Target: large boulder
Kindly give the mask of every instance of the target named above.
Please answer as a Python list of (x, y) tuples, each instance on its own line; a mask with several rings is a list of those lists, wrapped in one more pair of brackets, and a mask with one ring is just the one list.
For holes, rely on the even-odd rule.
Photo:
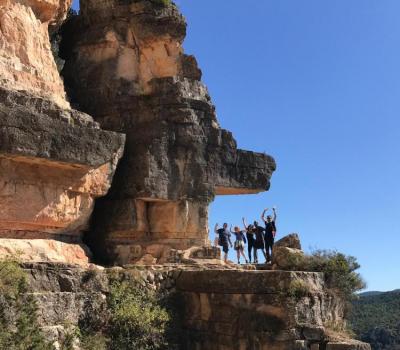
[(305, 256), (301, 248), (300, 238), (299, 238), (298, 234), (291, 234), (284, 237), (280, 240), (275, 243), (273, 249), (273, 254), (272, 258), (273, 260), (274, 268), (278, 269), (289, 270), (295, 270), (300, 269), (304, 261)]
[(297, 233), (292, 233), (275, 242), (274, 246), (277, 247), (286, 247), (294, 249), (298, 249), (301, 250), (301, 244), (299, 236)]

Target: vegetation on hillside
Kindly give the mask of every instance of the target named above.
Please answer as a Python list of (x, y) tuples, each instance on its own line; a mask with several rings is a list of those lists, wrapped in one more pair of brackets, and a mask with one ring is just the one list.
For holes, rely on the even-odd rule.
[(15, 261), (8, 260), (6, 261), (0, 261), (0, 349), (17, 350), (54, 350), (53, 345), (46, 341), (45, 337), (40, 328), (37, 317), (37, 305), (33, 296), (27, 292), (27, 278), (23, 270)]
[(317, 250), (307, 257), (306, 262), (307, 270), (312, 271), (319, 271), (324, 273), (325, 277), (325, 281), (330, 289), (332, 291), (346, 300), (351, 300), (357, 292), (364, 289), (366, 285), (360, 274), (356, 271), (360, 268), (360, 266), (355, 257), (345, 255), (336, 251), (324, 250)]
[(110, 289), (107, 299), (107, 310), (93, 310), (89, 313), (90, 319), (81, 320), (78, 332), (82, 349), (87, 350), (168, 350), (181, 349), (182, 336), (179, 332), (181, 319), (174, 295), (158, 293), (143, 287), (137, 279), (132, 276), (124, 274), (120, 275), (110, 275)]
[(355, 295), (355, 293), (364, 289), (366, 285), (360, 274), (357, 271), (360, 267), (355, 257), (343, 254), (336, 251), (326, 250), (317, 250), (309, 255), (289, 255), (287, 258), (289, 262), (288, 267), (289, 270), (307, 271), (314, 272), (323, 272), (325, 280), (326, 286), (330, 292), (346, 301), (351, 301)]
[[(78, 327), (65, 325), (67, 332), (60, 346), (60, 350), (74, 350), (78, 341), (81, 350), (172, 350), (181, 348), (182, 336), (179, 332), (181, 319), (177, 302), (173, 294), (160, 294), (142, 286), (138, 280), (131, 276), (117, 274), (110, 277), (110, 290), (107, 296), (107, 303), (88, 303), (92, 309), (85, 311), (85, 318), (81, 319)], [(15, 350), (55, 350), (54, 345), (46, 339), (46, 335), (42, 332), (38, 318), (38, 308), (34, 295), (29, 293), (27, 275), (16, 261), (0, 261), (0, 349)]]
[(151, 0), (151, 2), (152, 2), (159, 5), (167, 6), (171, 4), (173, 2), (170, 0)]
[(400, 350), (400, 291), (392, 291), (394, 292), (367, 294), (354, 301), (350, 321), (351, 327), (359, 339), (371, 344), (373, 350)]

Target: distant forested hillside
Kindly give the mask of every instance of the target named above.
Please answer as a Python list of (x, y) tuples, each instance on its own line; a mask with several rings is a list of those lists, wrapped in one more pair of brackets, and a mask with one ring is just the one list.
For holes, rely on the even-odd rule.
[(353, 302), (353, 311), (351, 317), (351, 326), (359, 339), (371, 344), (373, 350), (400, 350), (400, 290), (382, 293), (376, 292), (361, 294), (359, 299)]

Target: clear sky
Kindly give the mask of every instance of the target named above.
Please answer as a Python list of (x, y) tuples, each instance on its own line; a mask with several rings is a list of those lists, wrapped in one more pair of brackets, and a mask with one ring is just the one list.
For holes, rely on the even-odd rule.
[(233, 132), (241, 148), (268, 153), (275, 157), (279, 169), (273, 174), (271, 191), (255, 196), (218, 197), (211, 207), (210, 226), (224, 222), (239, 224), (243, 215), (250, 221), (259, 217), (263, 207), (278, 206), (278, 235), (281, 237), (290, 232), (299, 232), (305, 250), (317, 248), (335, 249), (357, 257), (362, 266), (361, 272), (368, 283), (368, 290), (390, 290), (400, 287), (400, 228), (397, 222), (400, 214), (400, 117), (400, 2), (396, 0), (338, 0), (332, 1), (310, 0), (200, 0), (177, 0), (178, 4), (188, 21), (188, 35), (185, 45), (186, 52), (196, 56), (204, 74), (203, 79), (208, 86), (217, 110), (221, 126)]

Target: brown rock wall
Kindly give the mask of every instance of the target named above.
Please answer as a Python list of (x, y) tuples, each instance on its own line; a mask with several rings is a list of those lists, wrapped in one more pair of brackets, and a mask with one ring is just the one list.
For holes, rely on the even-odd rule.
[[(232, 350), (253, 349), (259, 350), (270, 349), (290, 350), (299, 349), (325, 349), (326, 344), (333, 349), (370, 349), (368, 344), (361, 343), (342, 337), (340, 341), (331, 337), (329, 327), (338, 327), (343, 324), (344, 312), (344, 304), (341, 299), (327, 293), (322, 273), (281, 271), (274, 271), (205, 270), (201, 271), (183, 271), (177, 280), (177, 288), (182, 294), (185, 311), (184, 316), (184, 324), (188, 331), (187, 349), (206, 349), (211, 350), (228, 349)], [(293, 286), (299, 283), (307, 287), (307, 293), (293, 295)]]
[(51, 50), (48, 31), (49, 22), (55, 24), (64, 18), (73, 0), (30, 0), (26, 1), (10, 0), (1, 0), (0, 5), (0, 85), (11, 90), (27, 91), (32, 94), (50, 99), (62, 107), (68, 108), (69, 104), (66, 100), (63, 83), (59, 75)]
[(94, 199), (105, 195), (110, 187), (112, 179), (118, 160), (122, 156), (124, 137), (118, 134), (101, 130), (89, 116), (75, 111), (61, 109), (54, 103), (22, 93), (7, 90), (0, 88), (0, 228), (8, 237), (17, 238), (26, 236), (25, 231), (38, 233), (36, 238), (43, 238), (44, 233), (78, 235), (87, 228), (94, 206)]
[[(54, 340), (62, 339), (66, 332), (66, 325), (77, 326), (81, 320), (99, 319), (107, 322), (107, 304), (106, 299), (109, 292), (110, 274), (114, 276), (126, 274), (135, 278), (139, 288), (161, 291), (175, 296), (183, 310), (183, 329), (175, 331), (181, 332), (182, 349), (217, 350), (223, 349), (236, 350), (260, 350), (269, 349), (290, 350), (301, 349), (305, 350), (316, 349), (370, 350), (369, 345), (351, 340), (344, 337), (333, 339), (327, 326), (333, 319), (340, 324), (343, 320), (343, 301), (337, 298), (333, 299), (326, 293), (322, 273), (302, 273), (270, 271), (211, 270), (193, 267), (179, 268), (172, 265), (168, 267), (155, 266), (148, 268), (136, 268), (102, 270), (93, 266), (89, 269), (63, 264), (25, 264), (31, 288), (38, 302), (40, 324)], [(297, 297), (291, 296), (287, 287), (299, 280), (311, 286), (309, 294)]]
[[(201, 73), (194, 57), (183, 54), (182, 43), (186, 34), (186, 22), (175, 5), (164, 5), (155, 1), (97, 1), (81, 1), (81, 14), (64, 28), (64, 38), (61, 48), (66, 62), (63, 73), (67, 84), (76, 100), (85, 111), (91, 113), (103, 128), (127, 133), (126, 152), (117, 171), (113, 185), (106, 199), (97, 203), (90, 239), (100, 256), (118, 256), (115, 245), (141, 245), (141, 251), (145, 252), (149, 244), (164, 244), (176, 249), (186, 249), (194, 245), (202, 245), (208, 242), (208, 205), (216, 195), (259, 193), (268, 189), (270, 177), (275, 169), (275, 163), (271, 156), (239, 150), (231, 133), (219, 127), (214, 107), (205, 85), (200, 81)], [(103, 236), (103, 241), (99, 243), (98, 236)]]

